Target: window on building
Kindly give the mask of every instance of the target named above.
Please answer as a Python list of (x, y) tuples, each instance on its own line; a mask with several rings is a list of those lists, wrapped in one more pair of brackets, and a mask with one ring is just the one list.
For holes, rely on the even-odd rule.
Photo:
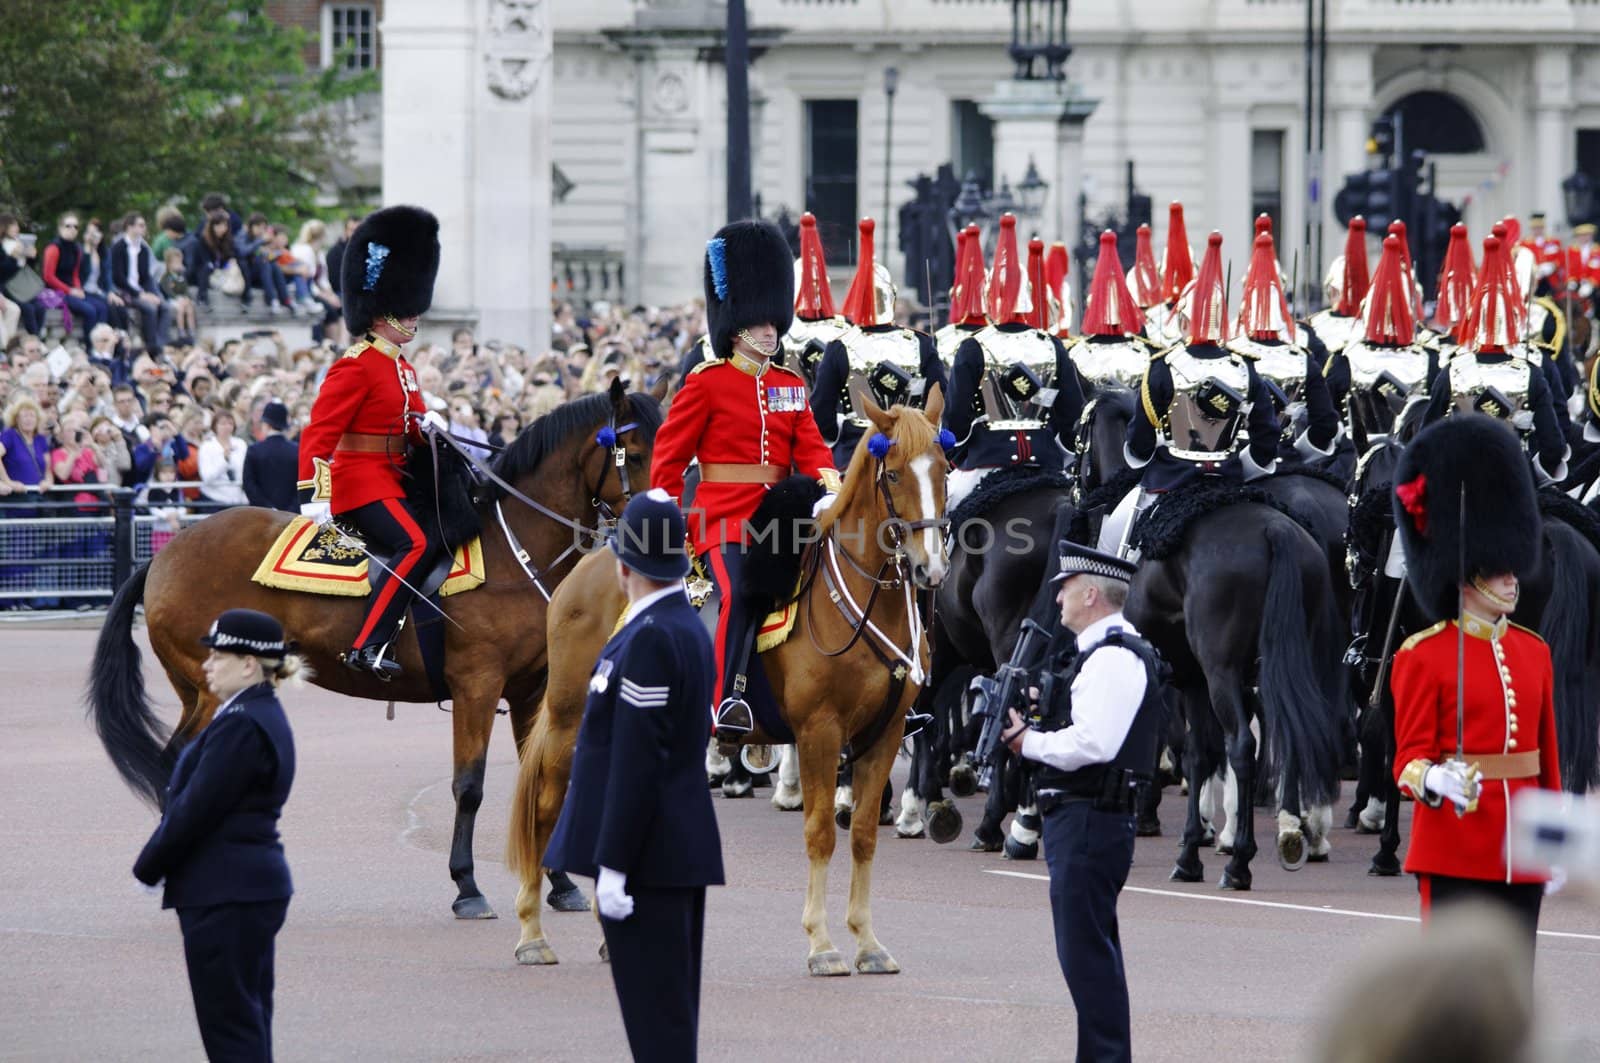
[(976, 102), (971, 100), (954, 100), (951, 106), (953, 165), (957, 179), (963, 181), (970, 175), (975, 176), (980, 185), (986, 188), (993, 188), (994, 133), (992, 120), (981, 113)]
[(338, 61), (346, 70), (369, 70), (377, 67), (376, 27), (376, 5), (369, 3), (341, 4), (329, 3), (322, 8), (322, 64), (325, 69)]
[(825, 254), (829, 261), (840, 265), (853, 262), (857, 219), (858, 105), (856, 100), (807, 100), (805, 104), (806, 131), (805, 186), (806, 208), (816, 216)]
[(1273, 218), (1274, 232), (1282, 233), (1284, 146), (1285, 134), (1283, 130), (1257, 130), (1251, 132), (1251, 220), (1263, 213)]

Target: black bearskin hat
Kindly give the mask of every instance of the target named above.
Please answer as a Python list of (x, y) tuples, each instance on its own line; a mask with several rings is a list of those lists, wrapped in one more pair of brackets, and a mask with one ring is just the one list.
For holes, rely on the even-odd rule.
[[(1431, 621), (1455, 616), (1463, 559), (1465, 579), (1510, 572), (1525, 577), (1539, 564), (1542, 528), (1528, 457), (1509, 425), (1483, 414), (1457, 414), (1422, 431), (1406, 448), (1396, 471), (1393, 508), (1407, 567), (1407, 582)], [(1463, 488), (1465, 509), (1463, 555), (1461, 551)]]
[(344, 320), (354, 338), (368, 331), (374, 321), (386, 315), (403, 318), (425, 314), (431, 303), (440, 256), (438, 219), (426, 209), (410, 206), (394, 206), (377, 211), (363, 220), (349, 241), (341, 263), (341, 293)]
[(712, 350), (718, 358), (731, 358), (735, 335), (742, 329), (765, 323), (775, 324), (780, 337), (788, 332), (792, 322), (794, 301), (794, 256), (788, 244), (775, 225), (764, 221), (750, 220), (731, 223), (720, 230), (707, 244), (705, 260), (705, 283), (707, 327)]

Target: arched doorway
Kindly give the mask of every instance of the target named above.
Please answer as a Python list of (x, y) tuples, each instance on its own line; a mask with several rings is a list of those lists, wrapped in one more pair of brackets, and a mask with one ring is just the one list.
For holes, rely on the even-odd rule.
[(1379, 113), (1400, 116), (1405, 150), (1423, 149), (1437, 176), (1437, 196), (1460, 207), (1475, 245), (1495, 221), (1515, 208), (1525, 176), (1512, 164), (1519, 146), (1519, 134), (1513, 111), (1499, 89), (1477, 72), (1452, 67), (1438, 72), (1412, 68), (1378, 86), (1375, 102)]
[(1408, 152), (1419, 149), (1431, 155), (1462, 155), (1483, 153), (1486, 145), (1483, 129), (1477, 118), (1460, 99), (1449, 93), (1433, 90), (1411, 92), (1389, 106), (1384, 113), (1385, 117), (1398, 118), (1404, 149)]

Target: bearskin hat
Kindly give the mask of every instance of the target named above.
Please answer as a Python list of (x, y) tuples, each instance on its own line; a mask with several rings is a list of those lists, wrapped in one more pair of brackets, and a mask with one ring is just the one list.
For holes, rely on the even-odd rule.
[(395, 206), (377, 211), (362, 221), (349, 241), (341, 263), (341, 294), (344, 319), (353, 337), (367, 332), (375, 320), (386, 315), (403, 318), (421, 315), (430, 308), (440, 257), (438, 219), (427, 210), (412, 206)]
[(762, 324), (774, 324), (780, 337), (789, 331), (794, 316), (795, 288), (793, 253), (780, 231), (768, 221), (746, 220), (724, 225), (706, 245), (704, 277), (708, 337), (715, 356), (726, 359), (732, 356), (735, 337), (740, 330)]
[(1526, 577), (1540, 562), (1541, 524), (1528, 457), (1508, 424), (1483, 414), (1456, 414), (1423, 430), (1405, 450), (1397, 468), (1392, 509), (1406, 562), (1408, 584), (1432, 621), (1456, 615), (1457, 589), (1461, 580), (1510, 572)]

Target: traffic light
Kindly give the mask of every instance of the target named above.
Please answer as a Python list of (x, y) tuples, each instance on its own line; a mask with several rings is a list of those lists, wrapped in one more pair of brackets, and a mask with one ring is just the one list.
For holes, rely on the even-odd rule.
[(1335, 196), (1333, 205), (1335, 216), (1342, 225), (1347, 225), (1352, 217), (1360, 214), (1366, 218), (1369, 231), (1383, 232), (1392, 220), (1404, 217), (1401, 190), (1401, 172), (1393, 169), (1374, 169), (1347, 175), (1344, 186)]

